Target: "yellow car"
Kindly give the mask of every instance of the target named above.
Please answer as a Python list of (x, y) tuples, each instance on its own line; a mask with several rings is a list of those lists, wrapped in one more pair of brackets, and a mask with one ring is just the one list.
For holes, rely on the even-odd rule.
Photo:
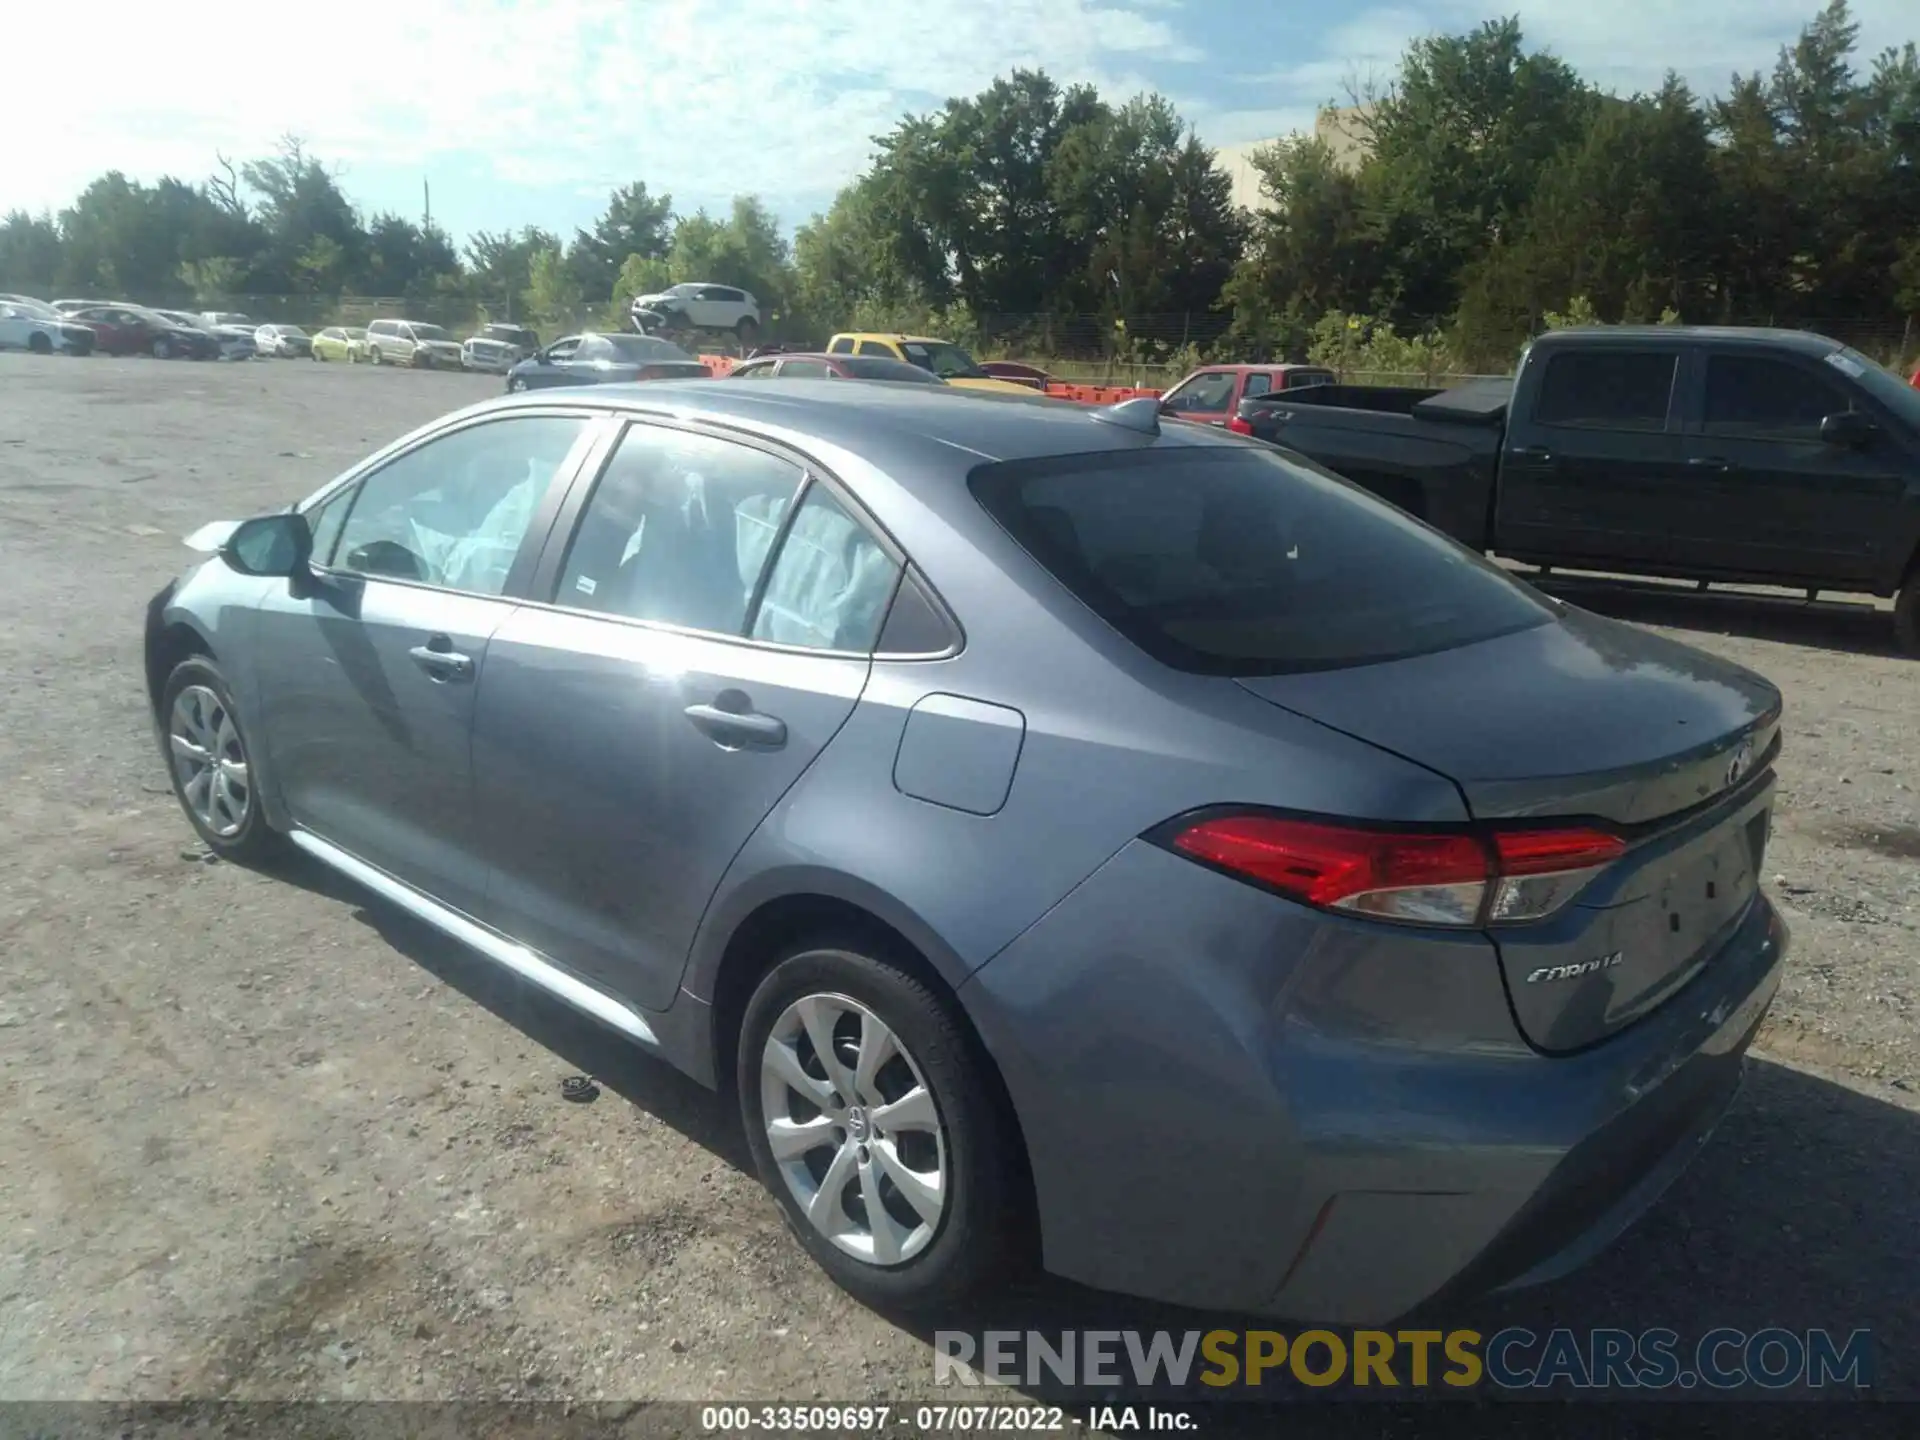
[(877, 356), (903, 361), (928, 371), (956, 387), (978, 391), (1033, 396), (1033, 388), (993, 378), (963, 349), (949, 341), (900, 334), (843, 332), (833, 336), (827, 348), (828, 353)]
[(366, 332), (363, 328), (345, 327), (331, 327), (318, 331), (312, 338), (311, 357), (317, 361), (342, 360), (357, 363), (367, 358)]

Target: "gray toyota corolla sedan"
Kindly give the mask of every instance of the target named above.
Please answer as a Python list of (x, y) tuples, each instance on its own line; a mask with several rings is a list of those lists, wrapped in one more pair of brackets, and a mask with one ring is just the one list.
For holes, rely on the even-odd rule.
[(1788, 937), (1758, 884), (1774, 791), (1781, 697), (1755, 673), (1547, 599), (1424, 525), (1285, 451), (1152, 414), (914, 387), (801, 381), (775, 388), (674, 382), (506, 398), (452, 414), (389, 446), (294, 508), (192, 536), (209, 557), (152, 600), (147, 675), (163, 752), (190, 823), (217, 853), (248, 862), (292, 846), (709, 1084), (733, 1087), (759, 1172), (808, 1250), (845, 1287), (875, 1304), (935, 1306), (992, 1276), (1036, 1233), (1046, 1268), (1094, 1285), (1178, 1302), (1340, 1322), (1385, 1321), (1430, 1297), (1558, 1275), (1608, 1243), (1678, 1174), (1725, 1108), (1778, 979)]

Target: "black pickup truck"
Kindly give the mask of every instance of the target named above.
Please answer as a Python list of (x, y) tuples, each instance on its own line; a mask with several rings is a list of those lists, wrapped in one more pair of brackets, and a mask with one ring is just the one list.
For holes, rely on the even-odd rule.
[(1530, 344), (1513, 380), (1476, 381), (1448, 391), (1328, 384), (1243, 402), (1232, 428), (1306, 456), (1477, 549), (1534, 565), (1721, 582), (1896, 595), (1895, 629), (1903, 649), (1920, 654), (1920, 393), (1869, 359), (1831, 339), (1796, 331), (1670, 327), (1601, 327), (1551, 332)]

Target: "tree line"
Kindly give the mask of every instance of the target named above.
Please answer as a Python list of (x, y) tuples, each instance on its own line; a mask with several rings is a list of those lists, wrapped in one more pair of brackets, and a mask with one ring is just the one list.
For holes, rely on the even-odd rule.
[(728, 214), (682, 213), (641, 179), (615, 190), (598, 220), (567, 238), (538, 227), (475, 233), (462, 247), (429, 221), (356, 209), (335, 170), (290, 136), (274, 156), (220, 166), (202, 182), (100, 176), (58, 215), (13, 211), (0, 222), (0, 289), (39, 294), (98, 294), (211, 306), (236, 295), (377, 296), (564, 325), (619, 322), (629, 297), (679, 280), (709, 280), (752, 290), (781, 335), (816, 338), (843, 326), (902, 326), (1050, 353), (1168, 350), (1319, 357), (1360, 348), (1460, 367), (1504, 363), (1530, 334), (1566, 318), (1789, 324), (1832, 317), (1908, 318), (1920, 311), (1920, 58), (1913, 43), (1863, 59), (1846, 0), (1830, 0), (1767, 74), (1736, 75), (1722, 97), (1704, 101), (1673, 75), (1653, 94), (1607, 95), (1551, 54), (1529, 48), (1515, 18), (1413, 43), (1390, 82), (1364, 96), (1365, 158), (1345, 166), (1314, 137), (1286, 138), (1256, 153), (1263, 199), (1250, 213), (1233, 205), (1230, 176), (1166, 99), (1149, 93), (1120, 103), (1024, 69), (877, 136), (871, 165), (789, 239), (758, 197), (736, 197)]

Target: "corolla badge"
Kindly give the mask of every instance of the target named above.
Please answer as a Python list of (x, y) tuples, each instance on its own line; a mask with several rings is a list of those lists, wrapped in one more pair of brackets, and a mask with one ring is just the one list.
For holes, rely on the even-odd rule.
[(1529, 984), (1560, 981), (1583, 977), (1616, 967), (1623, 962), (1623, 951), (1616, 951), (1585, 961), (1537, 968), (1527, 975), (1525, 982)]
[(1731, 788), (1737, 785), (1746, 775), (1751, 767), (1753, 756), (1753, 745), (1751, 737), (1744, 739), (1730, 757), (1725, 774), (1725, 787)]

